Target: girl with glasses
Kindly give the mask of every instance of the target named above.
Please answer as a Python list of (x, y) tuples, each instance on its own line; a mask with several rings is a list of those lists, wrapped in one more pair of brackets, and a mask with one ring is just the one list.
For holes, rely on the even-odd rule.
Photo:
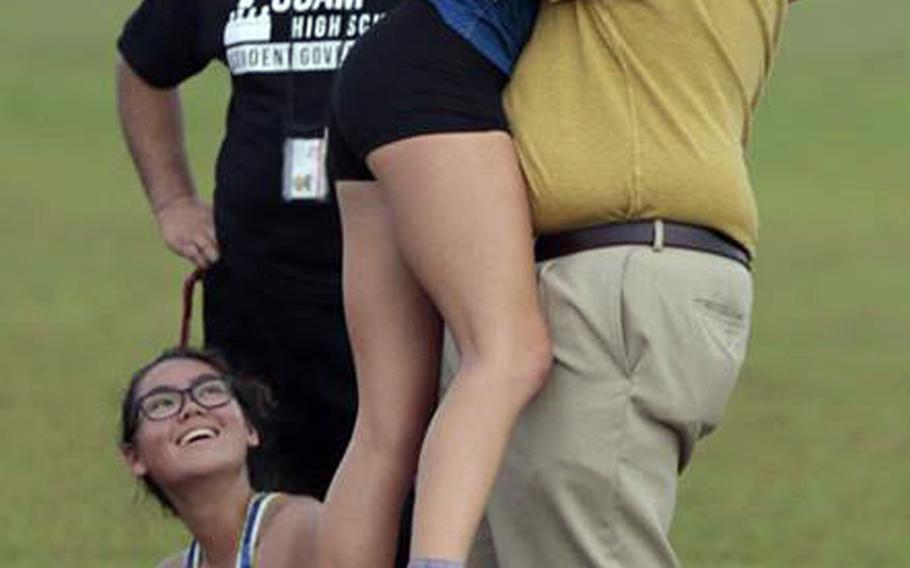
[(121, 410), (121, 451), (131, 471), (163, 505), (182, 521), (193, 537), (189, 547), (161, 564), (166, 568), (195, 568), (225, 566), (237, 568), (265, 568), (314, 566), (317, 527), (321, 504), (309, 497), (270, 493), (257, 493), (253, 488), (247, 467), (247, 457), (260, 443), (257, 425), (262, 419), (266, 401), (262, 387), (250, 380), (233, 378), (225, 362), (213, 353), (187, 348), (177, 348), (165, 352), (135, 373), (124, 397)]

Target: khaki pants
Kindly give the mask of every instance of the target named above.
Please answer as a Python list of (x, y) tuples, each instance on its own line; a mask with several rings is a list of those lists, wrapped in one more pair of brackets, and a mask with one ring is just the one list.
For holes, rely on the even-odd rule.
[[(691, 457), (695, 442), (718, 425), (744, 358), (751, 311), (751, 276), (743, 266), (722, 257), (677, 249), (654, 250), (646, 246), (619, 246), (594, 250), (546, 261), (538, 265), (540, 293), (554, 344), (555, 361), (549, 383), (523, 414), (517, 424), (469, 562), (469, 568), (517, 568), (658, 567), (679, 565), (668, 538), (676, 498), (677, 476)], [(443, 384), (451, 377), (458, 359), (451, 342), (447, 340)]]

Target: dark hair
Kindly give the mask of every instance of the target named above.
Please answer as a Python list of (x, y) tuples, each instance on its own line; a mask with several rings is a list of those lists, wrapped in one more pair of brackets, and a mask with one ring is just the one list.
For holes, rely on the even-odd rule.
[[(172, 360), (191, 360), (200, 362), (210, 367), (221, 375), (229, 378), (229, 384), (247, 422), (260, 433), (273, 404), (267, 387), (259, 380), (246, 376), (238, 376), (223, 357), (215, 350), (188, 347), (173, 347), (165, 350), (155, 358), (134, 372), (125, 391), (121, 404), (121, 416), (120, 447), (132, 446), (134, 437), (139, 425), (139, 413), (135, 401), (137, 391), (144, 378), (161, 363)], [(141, 479), (146, 488), (166, 510), (176, 514), (174, 506), (161, 487), (149, 475), (143, 475)]]

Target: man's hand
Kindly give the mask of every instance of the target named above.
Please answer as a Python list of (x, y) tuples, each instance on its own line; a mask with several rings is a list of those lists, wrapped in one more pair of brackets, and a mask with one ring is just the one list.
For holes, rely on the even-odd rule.
[(160, 231), (165, 242), (171, 250), (194, 263), (199, 268), (208, 268), (219, 259), (219, 250), (214, 228), (212, 209), (210, 205), (193, 198), (180, 198), (167, 203), (155, 212)]

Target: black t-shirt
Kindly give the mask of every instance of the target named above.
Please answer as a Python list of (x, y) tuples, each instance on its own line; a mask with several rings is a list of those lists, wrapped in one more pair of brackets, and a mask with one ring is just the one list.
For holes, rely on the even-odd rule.
[(326, 200), (286, 199), (282, 193), (285, 139), (289, 136), (318, 138), (325, 126), (332, 74), (353, 42), (399, 0), (144, 0), (126, 23), (117, 46), (131, 68), (152, 86), (170, 89), (205, 68), (215, 58), (230, 69), (232, 88), (225, 135), (216, 165), (215, 218), (221, 253), (233, 269), (257, 279), (270, 278), (286, 282), (332, 278), (340, 267), (340, 227), (337, 208), (331, 193)]

